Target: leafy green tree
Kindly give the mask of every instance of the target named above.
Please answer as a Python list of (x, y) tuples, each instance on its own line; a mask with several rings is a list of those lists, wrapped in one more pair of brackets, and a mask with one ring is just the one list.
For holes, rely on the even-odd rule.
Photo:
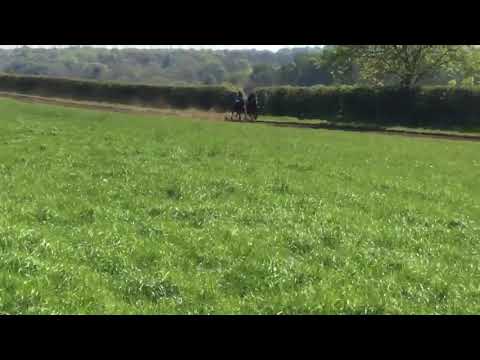
[(322, 54), (321, 60), (324, 66), (332, 77), (334, 84), (338, 85), (342, 84), (349, 85), (353, 85), (359, 82), (359, 67), (351, 53), (342, 47), (330, 46), (325, 48)]
[(300, 54), (295, 57), (295, 63), (297, 75), (297, 84), (301, 86), (324, 85), (329, 85), (333, 83), (333, 78), (327, 69), (323, 60), (322, 53), (314, 55), (308, 54)]
[(385, 85), (385, 80), (390, 78), (397, 84), (403, 87), (414, 87), (421, 81), (436, 72), (450, 68), (455, 65), (464, 54), (466, 48), (462, 46), (452, 45), (355, 45), (351, 46), (339, 46), (339, 51), (341, 51), (343, 56), (347, 56), (354, 60), (359, 65), (360, 69), (361, 78), (371, 84), (380, 86)]

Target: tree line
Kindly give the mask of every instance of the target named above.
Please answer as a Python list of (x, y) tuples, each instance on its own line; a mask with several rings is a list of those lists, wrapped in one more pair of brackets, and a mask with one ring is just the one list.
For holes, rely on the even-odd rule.
[(233, 85), (244, 88), (272, 86), (302, 86), (306, 87), (319, 85), (332, 86), (344, 85), (412, 87), (426, 85), (472, 86), (479, 84), (480, 64), (480, 49), (476, 46), (452, 45), (328, 45), (323, 47), (283, 49), (277, 52), (250, 50), (232, 50), (138, 49), (110, 49), (87, 47), (79, 47), (43, 49), (25, 47), (0, 51), (0, 71), (8, 74), (35, 75), (162, 85)]
[(27, 75), (35, 75), (124, 82), (158, 85), (217, 85), (230, 84), (238, 86), (244, 86), (248, 83), (255, 68), (267, 64), (276, 68), (292, 62), (296, 54), (314, 52), (320, 49), (308, 48), (284, 49), (275, 53), (269, 51), (247, 50), (232, 51), (224, 50), (151, 49), (111, 49), (75, 46), (67, 48), (30, 48), (26, 47), (0, 50), (0, 71), (8, 74)]

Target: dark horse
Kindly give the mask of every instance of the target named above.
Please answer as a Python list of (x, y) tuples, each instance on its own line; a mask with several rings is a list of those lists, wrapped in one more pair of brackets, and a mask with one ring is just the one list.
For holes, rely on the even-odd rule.
[(233, 112), (234, 119), (236, 116), (240, 122), (242, 119), (242, 115), (245, 116), (246, 114), (245, 101), (242, 99), (237, 99), (237, 100), (234, 105)]
[[(231, 114), (230, 120), (236, 120), (240, 121), (242, 120), (242, 116), (246, 117), (246, 112), (245, 101), (241, 93), (239, 93), (236, 98), (230, 116)], [(229, 114), (227, 114), (226, 119), (227, 119)]]
[(256, 121), (258, 118), (258, 103), (255, 94), (251, 94), (248, 98), (246, 108), (246, 113), (248, 118), (252, 121)]

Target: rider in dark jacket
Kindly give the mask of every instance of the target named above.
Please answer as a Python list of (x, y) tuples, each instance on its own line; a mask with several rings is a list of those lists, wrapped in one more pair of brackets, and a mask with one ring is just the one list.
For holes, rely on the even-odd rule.
[(236, 96), (235, 102), (237, 103), (245, 101), (244, 100), (244, 98), (242, 92), (239, 91), (237, 95)]

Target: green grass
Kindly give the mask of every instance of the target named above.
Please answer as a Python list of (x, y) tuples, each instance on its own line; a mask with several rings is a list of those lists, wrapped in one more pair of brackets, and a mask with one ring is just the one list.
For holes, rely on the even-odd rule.
[(156, 118), (29, 104), (0, 99), (0, 312), (4, 314), (463, 314), (480, 313), (480, 143), (445, 141), (331, 131), (277, 128), (265, 125), (205, 122), (171, 117)]

